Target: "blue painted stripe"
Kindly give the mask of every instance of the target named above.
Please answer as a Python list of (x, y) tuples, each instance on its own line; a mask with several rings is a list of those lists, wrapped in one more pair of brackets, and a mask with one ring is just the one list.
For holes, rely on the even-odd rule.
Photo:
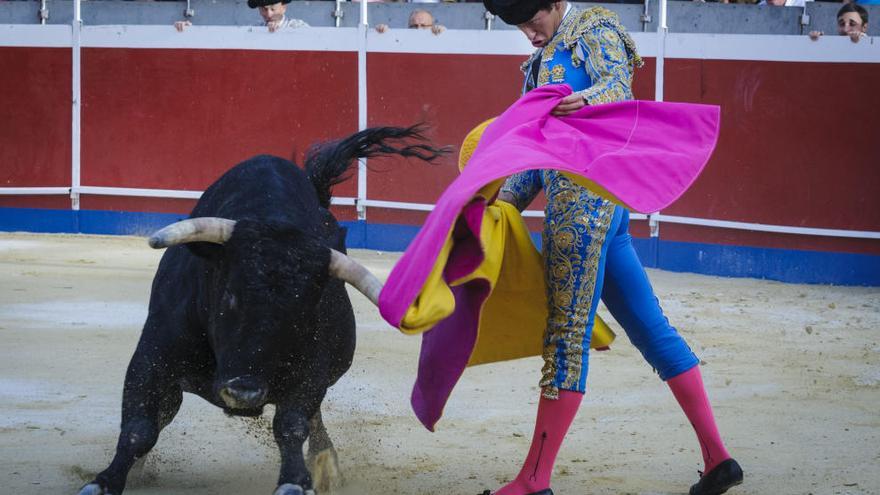
[(766, 279), (792, 283), (871, 286), (880, 286), (880, 256), (860, 254), (749, 247), (667, 241), (660, 240), (659, 261), (656, 267), (665, 270), (681, 272), (690, 272), (729, 277), (745, 277)]
[(60, 210), (13, 208), (0, 208), (0, 231), (21, 231), (39, 233), (75, 233), (79, 232), (77, 212), (69, 210)]
[(64, 210), (17, 208), (0, 208), (0, 231), (21, 231), (39, 233), (73, 233), (107, 235), (136, 235), (145, 236), (169, 224), (188, 217), (186, 214), (147, 213), (94, 210)]
[(409, 244), (419, 231), (419, 226), (415, 226), (388, 224), (373, 224), (360, 221), (342, 221), (341, 224), (349, 230), (346, 239), (346, 247), (357, 249), (372, 249), (384, 251), (404, 251)]
[(188, 214), (173, 214), (151, 213), (106, 211), (80, 211), (80, 229), (82, 233), (107, 235), (127, 235), (146, 236), (167, 225), (189, 217)]
[[(688, 272), (729, 277), (748, 277), (793, 283), (880, 286), (880, 256), (873, 255), (691, 243), (635, 238), (633, 242), (638, 255), (646, 267), (679, 272)], [(79, 211), (19, 208), (0, 208), (0, 231), (19, 231), (39, 233), (70, 233), (144, 236), (166, 225), (187, 217), (183, 214), (145, 213), (84, 210)], [(360, 221), (348, 221), (341, 224), (347, 228), (347, 246), (351, 248), (372, 249), (386, 251), (403, 251), (419, 231), (419, 226), (368, 223)], [(540, 233), (534, 233), (532, 237), (540, 247)]]

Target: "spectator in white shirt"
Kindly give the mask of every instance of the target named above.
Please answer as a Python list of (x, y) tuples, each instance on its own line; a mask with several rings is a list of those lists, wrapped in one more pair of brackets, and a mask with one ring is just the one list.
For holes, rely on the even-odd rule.
[(804, 7), (806, 1), (813, 1), (811, 0), (761, 0), (758, 5), (784, 6), (789, 7)]
[[(849, 36), (853, 43), (858, 43), (862, 38), (867, 36), (868, 22), (868, 12), (861, 6), (854, 3), (847, 3), (837, 12), (838, 34), (844, 36)], [(813, 41), (817, 41), (824, 33), (821, 31), (812, 31), (808, 34)]]
[[(251, 8), (258, 8), (260, 15), (264, 21), (258, 25), (267, 27), (270, 33), (283, 28), (293, 28), (310, 27), (305, 21), (299, 19), (287, 18), (286, 13), (287, 4), (292, 0), (248, 0), (248, 6)], [(188, 20), (175, 22), (174, 26), (179, 32), (193, 24)]]

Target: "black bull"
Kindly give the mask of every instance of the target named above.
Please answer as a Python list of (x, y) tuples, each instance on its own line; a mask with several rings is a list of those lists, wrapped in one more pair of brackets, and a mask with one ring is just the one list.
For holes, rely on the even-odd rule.
[[(375, 278), (343, 254), (345, 233), (329, 210), (332, 186), (344, 180), (355, 158), (394, 154), (432, 160), (444, 152), (425, 143), (418, 127), (366, 129), (345, 139), (312, 148), (305, 159), (305, 171), (287, 160), (270, 156), (256, 156), (232, 168), (206, 190), (188, 219), (162, 229), (149, 239), (154, 248), (168, 247), (154, 277), (147, 320), (126, 374), (123, 394), (121, 430), (114, 458), (109, 467), (79, 491), (81, 495), (122, 494), (131, 465), (154, 446), (160, 432), (177, 414), (184, 392), (195, 393), (232, 415), (260, 415), (265, 404), (275, 404), (273, 431), (282, 459), (276, 495), (313, 494), (313, 478), (322, 489), (340, 479), (335, 450), (322, 422), (320, 407), (326, 392), (350, 367), (355, 347), (355, 320), (343, 280), (351, 283), (374, 300), (380, 287)], [(307, 437), (309, 446), (309, 471), (302, 451)]]

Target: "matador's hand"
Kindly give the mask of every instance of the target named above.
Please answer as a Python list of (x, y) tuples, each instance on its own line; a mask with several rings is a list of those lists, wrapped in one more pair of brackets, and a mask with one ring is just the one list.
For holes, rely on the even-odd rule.
[(587, 105), (581, 94), (573, 93), (560, 101), (560, 103), (550, 112), (554, 116), (565, 116), (573, 113)]

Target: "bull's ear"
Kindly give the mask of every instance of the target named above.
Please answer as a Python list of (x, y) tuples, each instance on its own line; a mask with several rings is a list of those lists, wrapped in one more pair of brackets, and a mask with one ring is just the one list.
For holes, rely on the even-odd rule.
[(189, 249), (191, 253), (198, 257), (211, 261), (219, 259), (222, 253), (223, 245), (209, 242), (189, 242), (184, 245)]

